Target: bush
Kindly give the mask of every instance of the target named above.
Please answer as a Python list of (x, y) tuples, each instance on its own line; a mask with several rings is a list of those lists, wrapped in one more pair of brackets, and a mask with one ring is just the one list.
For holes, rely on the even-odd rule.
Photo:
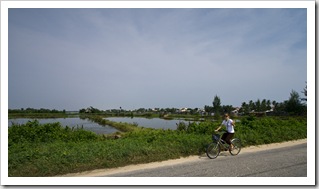
[(218, 125), (219, 124), (208, 121), (204, 121), (206, 122), (189, 122), (188, 124), (184, 122), (180, 122), (178, 125), (177, 130), (180, 131), (185, 131), (187, 133), (205, 134), (212, 134), (214, 131), (218, 126)]
[(285, 141), (292, 140), (302, 139), (307, 137), (307, 117), (264, 117), (262, 118), (255, 118), (251, 119), (243, 118), (240, 122), (236, 123), (236, 127), (235, 128), (236, 132), (235, 136), (242, 139), (244, 146), (265, 144), (272, 143), (281, 142)]
[(43, 143), (49, 142), (62, 141), (66, 142), (75, 141), (82, 141), (95, 140), (101, 138), (94, 133), (83, 129), (84, 128), (77, 128), (63, 127), (59, 122), (55, 123), (41, 124), (36, 120), (30, 121), (23, 125), (12, 125), (8, 130), (8, 136), (9, 134), (8, 140), (9, 146), (15, 143), (30, 143), (45, 142)]
[(177, 130), (180, 131), (186, 131), (188, 127), (188, 125), (184, 122), (179, 122), (177, 125)]

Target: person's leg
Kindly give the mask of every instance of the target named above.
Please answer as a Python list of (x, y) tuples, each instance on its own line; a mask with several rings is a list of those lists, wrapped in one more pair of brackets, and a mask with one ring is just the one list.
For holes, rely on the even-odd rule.
[(231, 150), (233, 148), (233, 144), (232, 146), (231, 141), (232, 137), (233, 139), (234, 133), (228, 133), (228, 134), (225, 140), (227, 143), (228, 145), (229, 143)]
[[(226, 142), (226, 141), (228, 134), (227, 132), (223, 134), (221, 138), (223, 140)], [(223, 147), (222, 149), (226, 151), (229, 149)], [(225, 144), (223, 141), (222, 144)]]
[(221, 138), (222, 140), (226, 141), (228, 134), (227, 132), (223, 134)]

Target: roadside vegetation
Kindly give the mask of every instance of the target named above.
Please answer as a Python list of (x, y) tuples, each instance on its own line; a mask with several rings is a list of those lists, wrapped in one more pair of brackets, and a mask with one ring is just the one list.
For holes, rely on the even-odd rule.
[[(112, 136), (98, 135), (92, 132), (78, 128), (62, 127), (59, 123), (47, 124), (42, 125), (35, 121), (31, 121), (23, 125), (14, 125), (9, 128), (9, 135), (8, 140), (9, 146), (9, 176), (15, 176), (19, 177), (28, 176), (52, 176), (84, 171), (103, 168), (110, 168), (134, 164), (160, 161), (193, 155), (200, 155), (204, 153), (206, 145), (211, 141), (211, 135), (213, 131), (220, 123), (211, 121), (186, 123), (180, 123), (177, 130), (162, 130), (136, 127), (130, 131), (122, 133), (120, 138), (116, 139)], [(260, 117), (249, 116), (241, 118), (236, 124), (236, 136), (242, 140), (244, 146), (256, 145), (307, 138), (307, 121), (306, 117)]]

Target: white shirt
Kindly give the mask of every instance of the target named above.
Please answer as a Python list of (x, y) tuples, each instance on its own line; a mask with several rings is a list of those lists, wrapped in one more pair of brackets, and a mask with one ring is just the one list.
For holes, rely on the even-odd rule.
[(227, 132), (230, 133), (234, 133), (235, 131), (234, 130), (234, 126), (232, 125), (233, 121), (232, 119), (227, 119), (229, 120), (223, 120), (222, 125), (225, 125), (226, 127)]

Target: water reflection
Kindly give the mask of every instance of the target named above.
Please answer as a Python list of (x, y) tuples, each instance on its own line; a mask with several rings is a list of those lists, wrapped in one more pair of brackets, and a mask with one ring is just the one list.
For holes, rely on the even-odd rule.
[(187, 122), (187, 123), (189, 122), (182, 119), (178, 119), (168, 120), (157, 118), (147, 119), (149, 118), (132, 117), (134, 118), (128, 117), (107, 117), (109, 118), (104, 118), (112, 121), (119, 122), (123, 122), (132, 124), (136, 124), (141, 127), (149, 128), (162, 129), (167, 129), (176, 130), (177, 128), (177, 124), (180, 122)]
[[(108, 134), (116, 132), (118, 130), (112, 127), (108, 126), (102, 126), (87, 119), (73, 118), (51, 118), (47, 119), (37, 119), (41, 125), (42, 124), (51, 123), (60, 122), (61, 125), (65, 127), (65, 126), (77, 128), (78, 127), (82, 127), (83, 125), (83, 129), (91, 131), (98, 134)], [(15, 119), (9, 119), (8, 124), (9, 128), (12, 124), (12, 123), (19, 124), (24, 124), (30, 121), (35, 119), (25, 118), (17, 118)]]
[[(102, 126), (97, 123), (93, 122), (88, 119), (79, 118), (78, 116), (73, 118), (53, 118), (37, 119), (41, 125), (42, 124), (60, 122), (61, 126), (76, 127), (83, 127), (83, 129), (91, 131), (98, 134), (109, 134), (119, 131), (113, 127), (109, 126)], [(182, 122), (188, 123), (193, 121), (189, 121), (182, 119), (177, 119), (169, 120), (157, 118), (151, 118), (132, 117), (134, 118), (128, 117), (108, 117), (107, 119), (111, 121), (129, 123), (134, 124), (140, 127), (159, 129), (167, 129), (176, 130), (179, 123)], [(8, 119), (8, 126), (11, 127), (12, 123), (19, 124), (23, 124), (35, 119), (25, 118), (18, 118), (14, 119)]]

